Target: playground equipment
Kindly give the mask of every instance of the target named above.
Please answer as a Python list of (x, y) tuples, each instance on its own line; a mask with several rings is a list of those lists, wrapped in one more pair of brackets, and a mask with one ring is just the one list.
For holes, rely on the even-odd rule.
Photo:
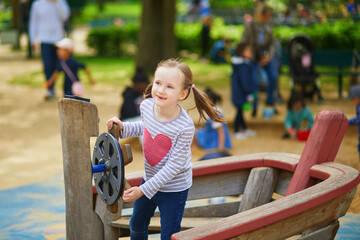
[[(317, 116), (302, 155), (283, 153), (261, 153), (195, 162), (193, 168), (193, 184), (189, 191), (187, 206), (184, 213), (181, 231), (173, 235), (171, 239), (284, 239), (295, 236), (299, 239), (333, 239), (339, 227), (338, 219), (345, 214), (353, 198), (360, 180), (359, 172), (353, 168), (333, 162), (337, 153), (347, 127), (347, 119), (341, 111), (322, 111)], [(66, 239), (101, 239), (112, 240), (129, 234), (129, 216), (125, 211), (132, 208), (133, 203), (123, 203), (121, 196), (122, 177), (125, 171), (118, 171), (126, 164), (121, 161), (107, 166), (107, 162), (119, 153), (119, 159), (125, 159), (121, 149), (117, 144), (117, 137), (111, 138), (111, 143), (105, 143), (105, 136), (110, 137), (109, 133), (102, 133), (95, 144), (96, 148), (103, 148), (108, 153), (101, 155), (93, 154), (93, 169), (91, 162), (90, 137), (98, 137), (98, 114), (96, 106), (82, 99), (63, 98), (58, 102), (63, 151), (66, 206)], [(223, 203), (210, 205), (202, 199), (234, 195), (242, 197)], [(103, 187), (95, 187), (99, 194), (92, 187), (92, 170), (101, 167), (100, 173), (104, 183), (97, 182)], [(143, 172), (126, 174), (127, 181), (134, 187), (141, 184)], [(160, 216), (156, 213), (149, 226), (149, 232), (160, 232)], [(116, 174), (117, 181), (107, 180), (112, 173)], [(107, 196), (117, 200), (103, 202)], [(113, 191), (117, 183), (121, 184), (119, 190)]]

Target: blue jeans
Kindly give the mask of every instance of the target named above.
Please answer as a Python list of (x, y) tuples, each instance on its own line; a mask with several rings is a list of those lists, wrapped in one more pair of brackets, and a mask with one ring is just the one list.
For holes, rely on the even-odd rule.
[[(56, 65), (58, 60), (57, 53), (57, 49), (54, 44), (42, 43), (41, 44), (41, 57), (43, 62), (45, 77), (46, 77), (46, 81), (50, 81), (49, 80), (56, 69)], [(49, 89), (49, 91), (53, 92), (54, 90), (53, 91), (54, 84), (52, 84)]]
[(159, 207), (161, 222), (161, 240), (170, 240), (172, 234), (180, 231), (181, 226), (181, 222), (183, 214), (188, 193), (188, 189), (180, 192), (158, 192), (154, 195), (152, 199), (148, 199), (145, 195), (135, 201), (133, 213), (130, 222), (130, 234), (132, 240), (148, 240), (148, 227), (151, 219), (157, 206)]
[[(270, 104), (270, 105), (274, 104), (274, 94), (276, 89), (277, 83), (277, 78), (278, 78), (274, 62), (272, 59), (266, 66), (262, 66), (263, 70), (264, 69), (268, 79), (267, 88), (267, 95), (266, 104)], [(253, 79), (255, 79), (255, 82), (258, 87), (259, 81), (258, 71), (253, 71)], [(259, 67), (262, 67), (256, 63), (253, 63)]]

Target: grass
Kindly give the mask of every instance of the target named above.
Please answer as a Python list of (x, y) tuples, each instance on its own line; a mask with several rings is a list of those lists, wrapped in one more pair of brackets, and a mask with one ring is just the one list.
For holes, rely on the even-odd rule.
[[(129, 85), (131, 77), (134, 73), (135, 63), (134, 59), (130, 58), (105, 58), (82, 56), (75, 56), (77, 60), (86, 64), (89, 68), (92, 75), (97, 82), (103, 84), (117, 86), (122, 86)], [(184, 61), (191, 67), (196, 85), (204, 88), (207, 86), (211, 86), (215, 88), (228, 88), (230, 85), (230, 77), (231, 69), (230, 65), (220, 64), (204, 63), (196, 60), (184, 59)], [(10, 80), (8, 83), (24, 85), (37, 88), (42, 88), (44, 85), (44, 76), (42, 71), (36, 71), (17, 76)], [(84, 71), (80, 71), (79, 76), (85, 84), (88, 84)], [(57, 81), (57, 85), (61, 88), (62, 81)], [(59, 79), (63, 79), (61, 76)]]
[[(125, 86), (131, 84), (131, 78), (134, 72), (135, 64), (135, 60), (132, 58), (104, 58), (85, 56), (75, 56), (79, 61), (85, 63), (89, 68), (94, 78), (98, 83), (113, 86)], [(217, 89), (223, 89), (230, 88), (230, 82), (231, 66), (228, 64), (220, 64), (206, 63), (193, 59), (185, 58), (182, 60), (189, 65), (194, 75), (194, 81), (197, 86), (203, 89), (208, 86)], [(12, 84), (18, 84), (38, 88), (43, 88), (44, 84), (44, 75), (42, 71), (36, 71), (17, 76), (8, 82)], [(321, 88), (323, 92), (333, 93), (337, 93), (338, 89), (338, 83), (337, 76), (323, 75), (325, 76), (321, 76)], [(282, 92), (290, 92), (290, 80), (289, 76), (284, 74), (279, 77), (279, 87)], [(89, 85), (84, 71), (80, 71), (79, 75), (85, 85)], [(63, 77), (61, 76), (56, 83), (58, 88), (62, 89)], [(347, 80), (348, 76), (343, 76), (343, 89), (346, 90), (348, 81)], [(318, 70), (326, 70), (320, 67), (319, 66)], [(288, 71), (285, 67), (284, 72)], [(331, 69), (336, 71), (336, 68)]]

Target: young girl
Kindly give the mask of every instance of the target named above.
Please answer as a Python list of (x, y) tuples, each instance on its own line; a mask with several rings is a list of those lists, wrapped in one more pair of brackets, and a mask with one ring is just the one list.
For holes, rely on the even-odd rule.
[(301, 93), (296, 91), (293, 91), (288, 102), (288, 112), (286, 116), (284, 125), (285, 125), (286, 132), (283, 136), (284, 139), (297, 136), (297, 132), (301, 129), (302, 126), (307, 127), (309, 131), (313, 126), (314, 120), (313, 116), (309, 108), (307, 108), (304, 101)]
[(187, 98), (192, 89), (196, 106), (201, 118), (206, 120), (206, 114), (215, 122), (223, 122), (223, 120), (212, 106), (210, 101), (203, 92), (195, 87), (191, 70), (186, 64), (173, 59), (169, 59), (159, 63), (155, 73), (153, 82), (146, 89), (144, 95), (145, 100), (140, 104), (141, 121), (135, 122), (122, 122), (116, 117), (111, 118), (106, 124), (110, 130), (115, 122), (120, 125), (120, 137), (125, 138), (143, 135), (143, 146), (145, 173), (142, 184), (138, 187), (132, 187), (124, 192), (123, 198), (125, 202), (135, 201), (134, 208), (130, 223), (131, 239), (147, 239), (149, 222), (157, 206), (159, 207), (161, 220), (161, 239), (170, 239), (171, 235), (179, 231), (188, 191), (192, 183), (191, 145), (195, 129), (193, 121), (187, 113), (178, 103)]
[(246, 44), (239, 44), (236, 49), (235, 56), (231, 60), (233, 71), (231, 77), (232, 102), (237, 109), (237, 113), (235, 118), (234, 123), (235, 138), (240, 139), (245, 139), (249, 136), (255, 136), (256, 132), (247, 128), (243, 114), (243, 108), (245, 103), (255, 101), (254, 96), (257, 91), (256, 84), (253, 79), (253, 67), (250, 62), (251, 53), (251, 46)]

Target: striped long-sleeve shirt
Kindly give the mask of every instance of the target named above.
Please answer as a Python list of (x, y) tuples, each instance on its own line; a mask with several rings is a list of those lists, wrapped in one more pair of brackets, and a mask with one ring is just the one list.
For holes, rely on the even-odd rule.
[(191, 145), (195, 130), (194, 124), (192, 120), (185, 110), (181, 107), (181, 113), (173, 120), (165, 122), (157, 120), (154, 114), (154, 101), (151, 97), (141, 102), (140, 109), (142, 121), (134, 122), (123, 122), (124, 127), (120, 137), (124, 138), (144, 135), (143, 145), (145, 174), (144, 178), (145, 182), (140, 187), (145, 196), (150, 199), (155, 195), (157, 191), (168, 192), (176, 192), (188, 189), (192, 184), (192, 180)]

